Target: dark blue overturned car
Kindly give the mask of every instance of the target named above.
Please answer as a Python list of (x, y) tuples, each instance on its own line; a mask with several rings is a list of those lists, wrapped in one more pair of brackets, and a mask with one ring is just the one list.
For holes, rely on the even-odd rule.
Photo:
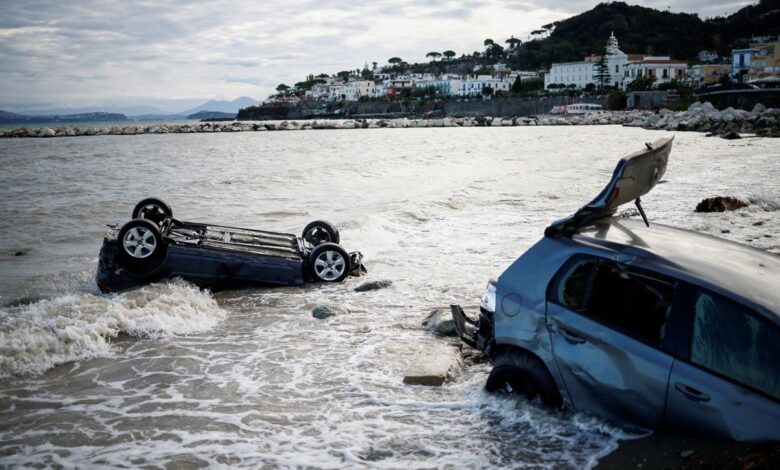
[(358, 276), (366, 272), (360, 252), (348, 252), (339, 245), (340, 238), (338, 230), (326, 221), (314, 221), (305, 227), (301, 236), (290, 234), (181, 221), (174, 218), (171, 208), (160, 199), (150, 198), (138, 203), (132, 213), (132, 220), (122, 226), (110, 225), (100, 252), (96, 283), (102, 292), (116, 292), (168, 278), (181, 277), (201, 287), (217, 290), (248, 285), (302, 285), (306, 282), (340, 282), (349, 276)]

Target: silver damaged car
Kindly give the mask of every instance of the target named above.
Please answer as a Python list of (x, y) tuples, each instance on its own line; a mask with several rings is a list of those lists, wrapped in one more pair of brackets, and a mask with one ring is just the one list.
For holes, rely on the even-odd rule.
[[(647, 144), (645, 149), (620, 160), (608, 185), (591, 203), (547, 228), (543, 237), (496, 279), (489, 282), (477, 319), (469, 318), (458, 305), (451, 308), (459, 338), (490, 356), (493, 366), (485, 387), (490, 391), (513, 391), (556, 408), (563, 406), (600, 415), (615, 422), (657, 430), (742, 441), (780, 441), (780, 257), (757, 249), (703, 234), (648, 222), (639, 199), (650, 191), (664, 174), (672, 145), (672, 138)], [(618, 206), (634, 201), (644, 221), (613, 217)]]

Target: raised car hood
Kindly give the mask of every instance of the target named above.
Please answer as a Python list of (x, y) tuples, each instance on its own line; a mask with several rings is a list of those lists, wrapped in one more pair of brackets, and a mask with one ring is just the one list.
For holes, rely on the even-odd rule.
[(580, 209), (573, 215), (555, 222), (545, 230), (545, 235), (551, 237), (558, 237), (571, 235), (580, 228), (591, 224), (595, 220), (612, 215), (620, 205), (633, 201), (638, 201), (641, 196), (649, 192), (663, 176), (665, 172), (672, 143), (674, 137), (657, 140), (651, 144), (645, 144), (645, 149), (623, 158), (619, 161), (608, 184), (594, 200)]

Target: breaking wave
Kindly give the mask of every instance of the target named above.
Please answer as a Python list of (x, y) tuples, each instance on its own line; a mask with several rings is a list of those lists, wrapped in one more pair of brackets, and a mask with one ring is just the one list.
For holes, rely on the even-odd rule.
[(211, 329), (224, 314), (210, 294), (179, 280), (167, 283), (155, 284), (114, 296), (98, 296), (90, 294), (71, 294), (29, 304), (0, 309), (0, 376), (40, 374), (57, 365), (79, 360), (112, 355), (111, 339), (123, 334), (143, 338), (154, 339), (166, 336), (198, 333)]

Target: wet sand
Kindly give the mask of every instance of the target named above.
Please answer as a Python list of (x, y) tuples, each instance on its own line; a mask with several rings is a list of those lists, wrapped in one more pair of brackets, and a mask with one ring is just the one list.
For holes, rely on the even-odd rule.
[(617, 450), (600, 460), (597, 469), (602, 470), (635, 468), (650, 469), (756, 469), (780, 469), (780, 444), (752, 444), (717, 441), (669, 434), (657, 433), (642, 439), (621, 441)]

